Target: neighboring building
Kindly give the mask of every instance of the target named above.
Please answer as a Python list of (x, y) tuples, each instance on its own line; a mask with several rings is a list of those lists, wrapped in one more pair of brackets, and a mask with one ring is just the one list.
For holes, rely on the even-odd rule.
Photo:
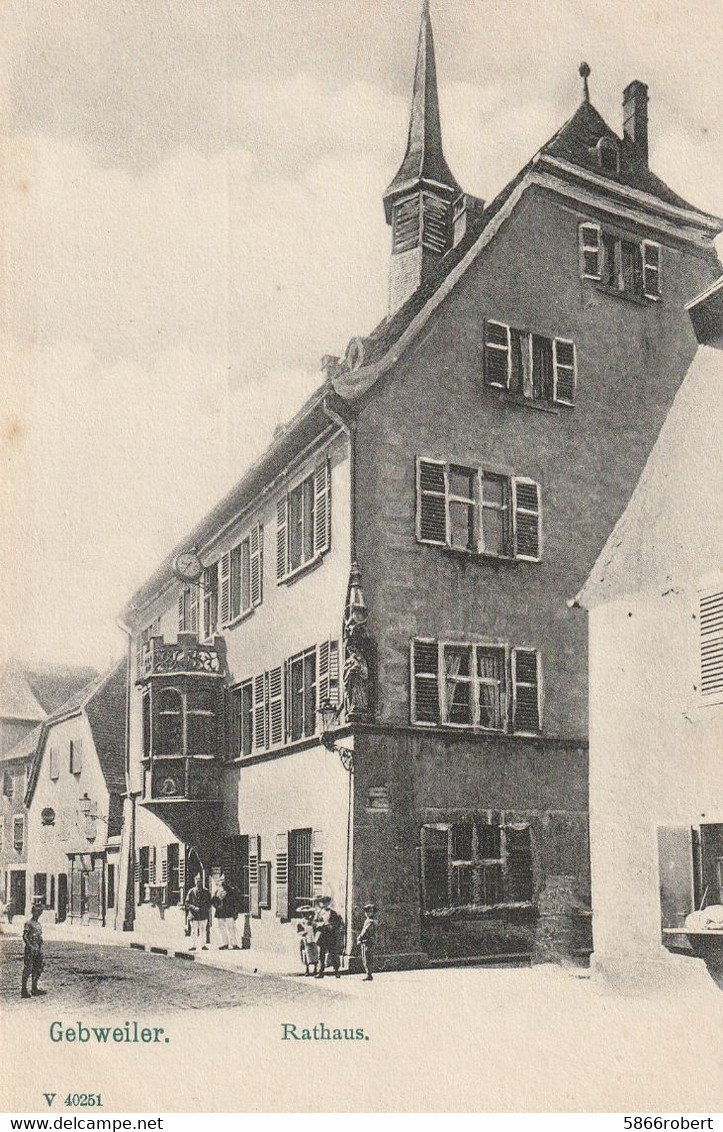
[(95, 674), (93, 669), (58, 666), (30, 669), (12, 660), (0, 667), (0, 772), (2, 776), (2, 796), (0, 800), (0, 899), (7, 902), (10, 915), (19, 914), (25, 909), (27, 890), (26, 865), (27, 859), (27, 820), (24, 798), (31, 764), (40, 734), (40, 726), (50, 712), (88, 681)]
[[(591, 105), (587, 89), (576, 113), (489, 206), (461, 192), (442, 151), (432, 30), (424, 5), (407, 153), (383, 200), (392, 233), (389, 314), (367, 338), (353, 338), (343, 359), (325, 357), (323, 384), (230, 494), (187, 537), (133, 598), (123, 614), (134, 640), (135, 669), (131, 703), (130, 760), (138, 794), (135, 867), (163, 849), (144, 824), (153, 813), (198, 854), (206, 869), (230, 867), (244, 893), (248, 945), (293, 950), (296, 909), (324, 889), (354, 923), (366, 899), (381, 905), (383, 963), (402, 965), (448, 956), (557, 954), (585, 949), (589, 928), (586, 627), (565, 603), (583, 582), (633, 489), (697, 346), (684, 303), (721, 271), (712, 243), (722, 224), (676, 196), (648, 167), (647, 89), (636, 81), (624, 93), (624, 134), (618, 138)], [(333, 732), (344, 758), (323, 744), (318, 710), (327, 699), (341, 707)]]
[(609, 978), (635, 980), (659, 970), (685, 975), (691, 965), (671, 952), (703, 954), (723, 968), (723, 931), (687, 936), (678, 934), (689, 912), (718, 904), (721, 929), (723, 897), (723, 278), (688, 308), (700, 345), (627, 508), (612, 533), (577, 600), (590, 614), (590, 807), (595, 966)]
[(28, 849), (28, 906), (40, 899), (59, 923), (68, 919), (76, 923), (115, 927), (117, 915), (122, 802), (125, 791), (126, 665), (122, 663), (72, 697), (43, 723), (36, 744), (26, 798)]

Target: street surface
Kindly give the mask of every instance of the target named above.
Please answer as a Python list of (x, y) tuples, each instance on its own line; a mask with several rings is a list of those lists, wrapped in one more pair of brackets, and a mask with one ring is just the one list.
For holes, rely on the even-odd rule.
[[(120, 947), (94, 945), (58, 940), (46, 941), (44, 950), (46, 967), (39, 985), (48, 992), (42, 999), (22, 1000), (20, 994), (23, 953), (22, 940), (5, 936), (0, 942), (0, 1001), (4, 1008), (16, 1005), (25, 1012), (42, 1005), (59, 1012), (83, 1008), (87, 1010), (151, 1014), (169, 1010), (223, 1008), (257, 1008), (278, 1003), (301, 1004), (314, 1002), (313, 980), (285, 978), (275, 975), (259, 975), (223, 970), (188, 961)], [(335, 988), (337, 993), (343, 984), (340, 979)]]
[[(44, 1112), (43, 1091), (102, 1093), (107, 1112), (538, 1112), (717, 1113), (723, 1094), (723, 993), (708, 979), (669, 992), (628, 997), (607, 992), (584, 971), (556, 967), (439, 969), (380, 974), (369, 984), (357, 976), (323, 980), (232, 971), (119, 947), (47, 940), (46, 998), (20, 1000), (21, 941), (4, 938), (0, 1022), (4, 1100), (10, 1110)], [(48, 1031), (55, 1020), (69, 1027), (133, 1023), (165, 1027), (161, 1045), (52, 1044)], [(296, 1033), (349, 1033), (354, 1039), (301, 1039), (288, 1034), (290, 1025)]]

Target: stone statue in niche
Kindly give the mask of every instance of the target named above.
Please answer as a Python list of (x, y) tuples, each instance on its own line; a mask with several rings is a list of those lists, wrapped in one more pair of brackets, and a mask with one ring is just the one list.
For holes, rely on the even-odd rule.
[(366, 628), (368, 616), (361, 585), (361, 573), (357, 563), (353, 563), (351, 570), (344, 618), (343, 631), (344, 660), (343, 667), (344, 705), (347, 720), (352, 721), (366, 720), (369, 713), (369, 641)]

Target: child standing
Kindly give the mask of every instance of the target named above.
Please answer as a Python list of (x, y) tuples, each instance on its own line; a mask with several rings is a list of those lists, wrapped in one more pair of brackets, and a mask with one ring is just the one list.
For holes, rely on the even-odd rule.
[(373, 970), (378, 923), (376, 917), (377, 910), (374, 904), (370, 903), (364, 906), (365, 920), (356, 942), (361, 946), (362, 960), (365, 973), (364, 981), (373, 981)]
[(316, 975), (319, 956), (319, 949), (316, 939), (315, 911), (311, 906), (299, 908), (303, 918), (297, 925), (297, 931), (300, 936), (300, 956), (305, 968), (305, 976)]

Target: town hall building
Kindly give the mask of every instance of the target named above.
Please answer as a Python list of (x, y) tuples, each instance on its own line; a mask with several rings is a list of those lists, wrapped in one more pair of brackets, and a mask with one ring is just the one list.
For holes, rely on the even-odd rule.
[(590, 953), (587, 634), (584, 616), (569, 607), (630, 497), (697, 346), (684, 304), (721, 274), (713, 243), (723, 224), (676, 195), (648, 166), (648, 88), (636, 80), (623, 91), (622, 132), (611, 130), (590, 102), (587, 67), (582, 65), (583, 98), (574, 115), (488, 204), (462, 191), (443, 152), (432, 26), (424, 3), (406, 153), (382, 200), (391, 234), (388, 312), (371, 334), (353, 338), (343, 357), (324, 357), (320, 387), (233, 490), (184, 538), (129, 602), (122, 615), (132, 640), (129, 771), (119, 889), (128, 903), (127, 921), (183, 923), (180, 908), (190, 876), (225, 868), (242, 892), (244, 946), (295, 953), (298, 909), (326, 892), (347, 921), (349, 946), (364, 903), (372, 899), (381, 912), (380, 963), (396, 967), (457, 958), (506, 957), (545, 959)]

